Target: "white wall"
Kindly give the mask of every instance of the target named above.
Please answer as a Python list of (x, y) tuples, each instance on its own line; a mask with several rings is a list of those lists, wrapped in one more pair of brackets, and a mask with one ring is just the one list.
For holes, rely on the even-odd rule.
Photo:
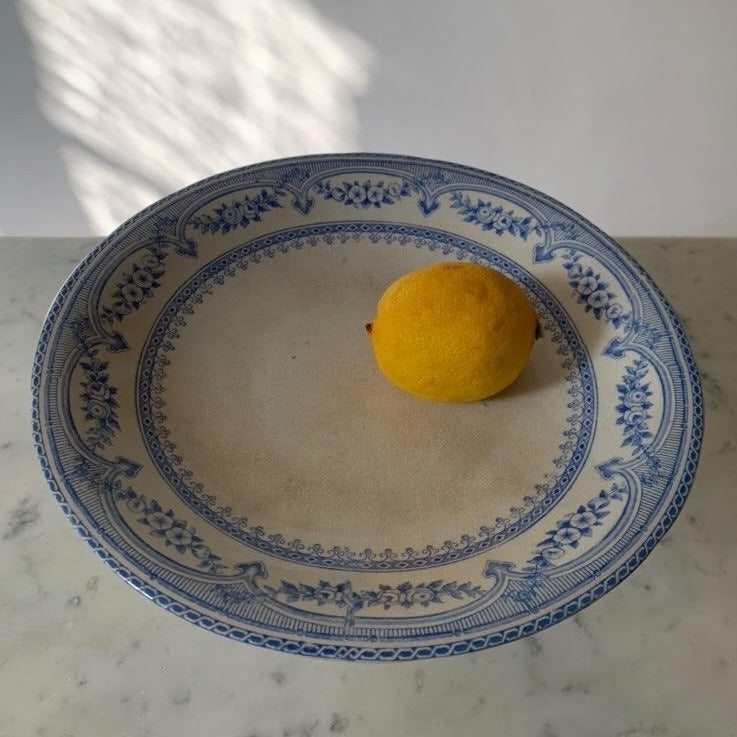
[(278, 156), (332, 150), (404, 152), (463, 162), (501, 173), (540, 188), (574, 207), (615, 235), (737, 235), (737, 44), (737, 3), (712, 0), (525, 1), (345, 0), (126, 0), (19, 0), (17, 8), (0, 0), (0, 105), (3, 114), (0, 147), (0, 230), (10, 234), (94, 234), (109, 231), (124, 218), (165, 193), (219, 170)]

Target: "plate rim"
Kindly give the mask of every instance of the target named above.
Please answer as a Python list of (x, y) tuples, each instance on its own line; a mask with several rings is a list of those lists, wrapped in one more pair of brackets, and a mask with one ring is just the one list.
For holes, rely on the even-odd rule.
[[(551, 196), (515, 180), (478, 168), (459, 163), (402, 154), (360, 152), (312, 154), (263, 161), (225, 171), (197, 181), (158, 200), (129, 218), (107, 236), (82, 259), (56, 293), (44, 318), (34, 356), (31, 375), (32, 400), (31, 411), (33, 442), (43, 475), (54, 497), (72, 526), (103, 562), (131, 586), (166, 610), (200, 627), (238, 641), (280, 651), (332, 659), (388, 662), (442, 657), (481, 650), (537, 633), (584, 609), (627, 578), (647, 557), (678, 517), (693, 485), (700, 457), (704, 428), (703, 392), (700, 375), (688, 337), (676, 312), (657, 284), (640, 263), (615, 240), (573, 209)], [(73, 484), (62, 473), (57, 480), (50, 463), (43, 437), (40, 408), (45, 362), (49, 357), (49, 341), (71, 288), (85, 275), (89, 265), (124, 232), (171, 202), (209, 184), (263, 168), (321, 161), (345, 160), (373, 162), (406, 162), (448, 168), (511, 185), (555, 206), (565, 215), (583, 224), (633, 268), (645, 282), (672, 323), (684, 361), (684, 374), (693, 397), (690, 444), (684, 450), (684, 457), (692, 457), (693, 471), (685, 464), (670, 502), (657, 519), (651, 532), (620, 566), (601, 581), (561, 603), (553, 610), (517, 625), (477, 636), (426, 645), (421, 644), (387, 647), (325, 643), (273, 634), (264, 634), (229, 624), (201, 611), (144, 581), (116, 557), (117, 551), (96, 538), (78, 517), (60, 487)]]

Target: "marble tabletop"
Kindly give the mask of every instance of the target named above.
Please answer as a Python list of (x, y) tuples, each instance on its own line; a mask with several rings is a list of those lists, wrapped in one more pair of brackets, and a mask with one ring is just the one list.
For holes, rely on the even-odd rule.
[(695, 484), (681, 517), (643, 565), (622, 585), (576, 616), (538, 635), (481, 653), (439, 660), (386, 665), (322, 661), (248, 647), (201, 630), (153, 605), (122, 582), (82, 542), (57, 507), (41, 475), (29, 436), (30, 366), (41, 322), (58, 286), (96, 241), (85, 239), (20, 239), (0, 237), (0, 404), (0, 737), (90, 737), (126, 735), (248, 737), (297, 737), (399, 735), (442, 735), (523, 737), (727, 737), (737, 734), (737, 375), (737, 289), (737, 240), (623, 239), (622, 244), (647, 268), (685, 322), (701, 370), (707, 410), (705, 438)]

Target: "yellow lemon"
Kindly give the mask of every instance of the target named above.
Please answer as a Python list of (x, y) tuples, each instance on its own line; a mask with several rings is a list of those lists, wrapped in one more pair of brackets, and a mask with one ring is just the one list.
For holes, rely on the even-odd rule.
[(496, 270), (475, 264), (443, 262), (406, 274), (391, 284), (378, 301), (376, 317), (367, 326), (379, 368), (388, 379), (404, 390), (418, 397), (441, 401), (472, 401), (486, 398), (504, 389), (518, 377), (529, 357), (536, 337), (537, 317), (523, 290), (513, 281)]

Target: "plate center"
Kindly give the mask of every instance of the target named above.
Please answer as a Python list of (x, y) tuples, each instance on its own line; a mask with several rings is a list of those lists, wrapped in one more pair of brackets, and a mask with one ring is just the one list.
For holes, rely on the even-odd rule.
[(307, 247), (236, 267), (204, 290), (177, 330), (158, 394), (163, 398), (166, 432), (176, 451), (162, 470), (180, 497), (203, 504), (244, 531), (256, 529), (259, 537), (319, 555), (380, 557), (387, 549), (398, 555), (442, 549), (446, 541), (462, 541), (465, 534), (477, 539), (481, 528), (496, 530), (514, 522), (514, 513), (555, 485), (560, 475), (561, 445), (571, 438), (571, 366), (549, 334), (538, 341), (523, 374), (510, 389), (484, 402), (444, 404), (415, 399), (395, 388), (379, 374), (363, 325), (373, 318), (376, 301), (388, 284), (403, 273), (443, 258), (430, 251), (388, 244), (349, 241)]

